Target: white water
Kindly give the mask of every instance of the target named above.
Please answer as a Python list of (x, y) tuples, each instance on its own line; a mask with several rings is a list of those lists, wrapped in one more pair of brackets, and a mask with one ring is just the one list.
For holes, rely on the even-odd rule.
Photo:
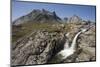
[(76, 45), (77, 47), (76, 42), (76, 41), (79, 35), (84, 32), (88, 30), (86, 29), (82, 29), (81, 31), (76, 34), (72, 42), (71, 47), (69, 47), (69, 42), (67, 40), (66, 43), (64, 45), (64, 50), (60, 51), (57, 55), (59, 56), (60, 53), (63, 57), (62, 58), (62, 59), (66, 59), (67, 57), (71, 55), (76, 51)]
[(71, 55), (76, 51), (74, 50), (73, 50), (69, 48), (64, 50), (63, 50), (58, 53), (58, 55), (61, 54), (63, 56), (62, 59), (66, 59), (66, 58)]

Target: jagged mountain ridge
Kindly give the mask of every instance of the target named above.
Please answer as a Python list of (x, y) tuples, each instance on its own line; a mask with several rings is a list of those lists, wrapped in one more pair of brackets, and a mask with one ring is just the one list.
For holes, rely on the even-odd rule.
[[(29, 22), (36, 23), (61, 23), (65, 22), (66, 23), (82, 23), (83, 21), (83, 19), (75, 14), (71, 17), (68, 17), (62, 18), (57, 15), (55, 11), (51, 12), (45, 9), (39, 10), (41, 9), (35, 9), (29, 13), (25, 15), (20, 17), (14, 21), (13, 20), (13, 25), (18, 25)], [(88, 23), (87, 20), (85, 20), (86, 22), (84, 23)]]
[(57, 16), (56, 12), (55, 11), (53, 12), (48, 11), (44, 9), (40, 10), (38, 9), (34, 9), (33, 11), (28, 14), (17, 19), (13, 22), (13, 25), (17, 25), (28, 22), (32, 22), (35, 23), (33, 22), (38, 23), (49, 23), (47, 22), (51, 23), (55, 23), (55, 22), (59, 23), (61, 20), (61, 18)]

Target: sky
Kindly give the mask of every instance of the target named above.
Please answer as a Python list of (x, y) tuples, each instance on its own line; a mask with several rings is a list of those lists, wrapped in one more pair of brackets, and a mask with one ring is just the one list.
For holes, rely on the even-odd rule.
[(95, 6), (79, 5), (65, 4), (59, 4), (49, 3), (45, 3), (31, 2), (24, 2), (16, 1), (12, 1), (12, 21), (13, 21), (20, 17), (29, 13), (33, 10), (36, 9), (41, 9), (39, 10), (44, 9), (45, 9), (52, 12), (55, 11), (57, 15), (61, 18), (68, 17), (69, 18), (74, 15), (76, 15), (80, 17), (84, 20), (90, 20), (94, 22), (95, 22), (95, 15), (96, 17), (95, 13), (96, 15), (95, 11), (96, 12), (95, 8), (97, 8)]

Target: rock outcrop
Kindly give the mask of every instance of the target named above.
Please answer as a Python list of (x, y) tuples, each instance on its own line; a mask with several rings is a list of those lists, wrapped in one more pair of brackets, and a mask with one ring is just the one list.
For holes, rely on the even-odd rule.
[(34, 32), (27, 36), (23, 39), (23, 38), (18, 41), (12, 45), (12, 57), (11, 55), (12, 59), (12, 64), (15, 65), (22, 65), (37, 64), (43, 64), (47, 63), (49, 59), (62, 49), (63, 49), (63, 45), (65, 40), (64, 36), (61, 35), (63, 34), (57, 34), (56, 32), (54, 33), (49, 33), (45, 31), (37, 31), (39, 32)]

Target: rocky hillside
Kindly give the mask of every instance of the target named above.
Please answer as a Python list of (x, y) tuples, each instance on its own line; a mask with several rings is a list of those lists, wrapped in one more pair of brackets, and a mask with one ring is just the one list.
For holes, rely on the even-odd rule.
[[(63, 26), (63, 24), (55, 25), (56, 24), (51, 25), (51, 28), (57, 28), (55, 29), (50, 29), (53, 31), (50, 31), (46, 29), (38, 30), (34, 30), (26, 35), (20, 38), (16, 41), (12, 43), (11, 56), (11, 61), (12, 65), (25, 65), (38, 64), (42, 64), (59, 63), (75, 62), (86, 61), (94, 61), (96, 60), (95, 51), (96, 46), (95, 37), (96, 33), (95, 35), (95, 24), (88, 24), (86, 25), (82, 24), (78, 25), (80, 24), (70, 23), (68, 23)], [(77, 40), (77, 47), (78, 45), (76, 52), (72, 55), (65, 59), (61, 62), (56, 61), (58, 60), (53, 60), (52, 62), (52, 58), (56, 56), (55, 55), (60, 51), (63, 50), (64, 46), (65, 41), (66, 43), (67, 38), (71, 44), (72, 42), (72, 41), (77, 32), (79, 32), (80, 28), (81, 29), (84, 28), (89, 28), (89, 30), (79, 36)], [(70, 33), (69, 36), (68, 35), (66, 39), (65, 35), (66, 33)]]
[(55, 11), (53, 12), (48, 11), (44, 9), (40, 10), (38, 9), (34, 9), (33, 11), (28, 14), (17, 19), (13, 22), (13, 25), (18, 25), (29, 22), (36, 23), (60, 23), (61, 19), (56, 15)]

